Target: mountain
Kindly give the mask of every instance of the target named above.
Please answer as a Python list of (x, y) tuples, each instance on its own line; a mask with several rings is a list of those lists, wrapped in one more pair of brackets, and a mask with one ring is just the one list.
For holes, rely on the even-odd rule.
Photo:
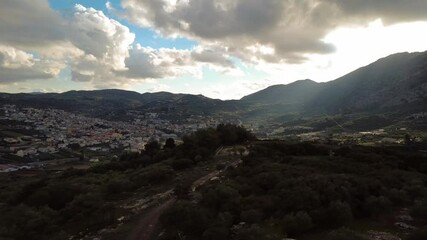
[(388, 126), (417, 128), (418, 129), (427, 129), (427, 125), (424, 119), (413, 120), (411, 115), (416, 113), (427, 112), (427, 52), (420, 53), (400, 53), (391, 55), (352, 72), (335, 80), (324, 83), (319, 83), (309, 80), (298, 81), (287, 85), (275, 85), (240, 99), (242, 103), (249, 104), (249, 111), (242, 113), (243, 117), (250, 121), (260, 121), (265, 120), (289, 126), (302, 126), (320, 130), (336, 127), (357, 131), (383, 128)]
[(126, 111), (131, 110), (145, 112), (153, 112), (160, 113), (165, 118), (174, 118), (188, 117), (192, 115), (208, 115), (220, 113), (222, 114), (226, 111), (231, 112), (235, 112), (240, 109), (235, 101), (224, 101), (216, 99), (211, 99), (201, 95), (181, 94), (175, 94), (167, 92), (149, 93), (140, 94), (136, 92), (122, 90), (111, 89), (107, 90), (83, 91), (72, 91), (61, 93), (29, 94), (14, 94), (0, 93), (0, 104), (15, 104), (23, 107), (52, 108), (60, 109), (71, 112), (81, 113), (89, 116), (109, 119), (112, 120), (127, 120)]
[(404, 111), (409, 107), (424, 106), (418, 110), (427, 110), (425, 103), (427, 96), (427, 52), (422, 53), (403, 53), (395, 54), (377, 61), (369, 65), (359, 69), (333, 81), (325, 83), (322, 90), (316, 96), (316, 100), (309, 104), (314, 108), (322, 108), (326, 111), (331, 112), (335, 112), (345, 109), (355, 112), (366, 111), (370, 112), (399, 111)]
[(309, 99), (314, 95), (318, 93), (320, 89), (319, 85), (322, 85), (312, 80), (300, 80), (287, 85), (277, 85), (271, 86), (265, 89), (252, 94), (246, 96), (241, 99), (242, 102), (250, 103), (267, 104), (284, 104), (282, 103), (291, 104), (300, 104), (305, 102)]
[(56, 108), (71, 112), (81, 113), (87, 115), (97, 117), (106, 117), (112, 113), (124, 108), (132, 108), (142, 104), (139, 93), (121, 90), (101, 90), (97, 91), (71, 91), (63, 93), (30, 94), (0, 94), (0, 103), (5, 103), (14, 104), (25, 107), (48, 108)]
[[(381, 113), (386, 112), (405, 112), (427, 110), (427, 52), (421, 53), (403, 53), (395, 54), (379, 60), (335, 80), (324, 83), (319, 83), (309, 80), (298, 81), (287, 85), (278, 85), (272, 86), (260, 91), (242, 98), (241, 101), (249, 103), (256, 103), (272, 107), (291, 105), (293, 110), (302, 114), (325, 113), (329, 114), (359, 112)], [(283, 108), (282, 114), (289, 112), (289, 106)]]
[[(0, 93), (0, 103), (9, 103), (24, 106), (43, 108), (56, 108), (68, 111), (81, 113), (91, 116), (115, 120), (126, 120), (126, 110), (132, 110), (146, 112), (156, 112), (169, 119), (183, 118), (195, 115), (214, 115), (238, 117), (249, 122), (280, 122), (288, 124), (302, 124), (299, 119), (316, 118), (328, 116), (348, 116), (352, 122), (357, 122), (358, 126), (364, 126), (365, 122), (373, 123), (383, 119), (385, 123), (389, 124), (397, 119), (403, 119), (412, 113), (427, 112), (427, 52), (421, 53), (399, 53), (381, 59), (335, 80), (324, 83), (320, 83), (310, 80), (302, 80), (286, 85), (275, 85), (244, 97), (236, 101), (224, 101), (216, 99), (211, 99), (201, 95), (179, 94), (164, 92), (140, 94), (136, 92), (121, 90), (73, 91), (62, 93), (30, 94), (12, 94)], [(366, 120), (356, 119), (352, 116), (364, 117), (369, 116)], [(314, 125), (318, 126), (327, 124), (315, 122)]]

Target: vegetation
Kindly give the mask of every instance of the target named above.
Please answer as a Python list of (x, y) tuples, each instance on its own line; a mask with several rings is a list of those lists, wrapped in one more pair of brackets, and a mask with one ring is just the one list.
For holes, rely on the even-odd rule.
[[(120, 207), (121, 201), (129, 199), (132, 195), (140, 189), (145, 189), (141, 192), (155, 191), (156, 187), (160, 188), (164, 185), (173, 186), (175, 177), (179, 172), (193, 167), (201, 161), (210, 161), (218, 146), (230, 144), (238, 144), (254, 138), (244, 128), (230, 125), (221, 125), (214, 129), (201, 130), (184, 138), (184, 143), (177, 146), (171, 140), (167, 140), (164, 147), (156, 141), (151, 141), (145, 146), (145, 150), (139, 153), (124, 153), (118, 160), (98, 164), (86, 170), (75, 169), (71, 168), (60, 173), (52, 173), (40, 174), (34, 177), (21, 177), (15, 173), (0, 175), (0, 239), (67, 239), (71, 236), (99, 230), (117, 222), (121, 216), (128, 214), (127, 210)], [(189, 188), (189, 184), (183, 181), (181, 188), (184, 196)]]
[[(394, 213), (404, 207), (410, 207), (416, 220), (422, 225), (426, 223), (427, 195), (426, 191), (427, 173), (419, 167), (427, 161), (426, 156), (394, 148), (360, 147), (341, 147), (306, 144), (289, 144), (281, 142), (258, 142), (251, 147), (249, 156), (245, 157), (242, 164), (236, 168), (229, 168), (221, 181), (213, 181), (202, 189), (202, 199), (197, 203), (182, 200), (163, 215), (161, 219), (167, 230), (164, 239), (178, 239), (178, 235), (187, 239), (281, 239), (285, 237), (298, 238), (307, 234), (330, 232), (325, 239), (366, 239), (364, 235), (342, 227), (347, 227), (356, 221), (373, 219), (373, 221)], [(407, 239), (423, 239), (424, 230), (419, 230)]]
[[(316, 239), (334, 240), (347, 239), (364, 240), (367, 236), (352, 228), (354, 223), (362, 221), (379, 221), (407, 207), (418, 229), (407, 235), (406, 240), (425, 239), (427, 223), (427, 174), (426, 167), (427, 157), (408, 148), (383, 147), (339, 146), (302, 143), (292, 144), (279, 141), (256, 141), (254, 136), (241, 127), (230, 125), (220, 125), (216, 128), (200, 130), (183, 138), (183, 143), (179, 145), (169, 139), (163, 144), (155, 141), (148, 142), (144, 151), (137, 153), (124, 153), (117, 160), (98, 164), (86, 170), (69, 169), (60, 173), (47, 173), (32, 177), (21, 177), (15, 173), (0, 175), (0, 239), (66, 239), (72, 236), (80, 236), (118, 223), (118, 218), (132, 214), (120, 206), (136, 193), (145, 193), (149, 196), (173, 188), (178, 202), (162, 214), (160, 221), (166, 230), (161, 239), (243, 240), (254, 239), (277, 240), (285, 238), (305, 238), (311, 235), (322, 236)], [(244, 143), (250, 144), (250, 155), (244, 156), (240, 152), (243, 162), (235, 167), (228, 167), (222, 163), (215, 162), (213, 156), (221, 146), (232, 146)], [(189, 193), (194, 180), (185, 174), (206, 163), (224, 173), (218, 180), (211, 181), (201, 187), (196, 197)]]

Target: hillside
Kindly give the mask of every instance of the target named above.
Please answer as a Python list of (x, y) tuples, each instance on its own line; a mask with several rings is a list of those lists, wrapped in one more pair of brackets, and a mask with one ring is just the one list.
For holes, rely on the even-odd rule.
[(72, 112), (78, 112), (86, 115), (114, 120), (123, 118), (124, 113), (128, 110), (135, 110), (145, 112), (157, 112), (168, 118), (188, 117), (192, 115), (218, 115), (239, 117), (247, 122), (269, 122), (274, 121), (287, 122), (302, 118), (315, 118), (328, 115), (370, 115), (374, 114), (387, 115), (388, 123), (403, 119), (411, 114), (427, 111), (427, 52), (421, 53), (399, 53), (381, 59), (335, 80), (324, 83), (320, 83), (310, 80), (301, 80), (285, 85), (275, 85), (244, 97), (237, 101), (224, 101), (216, 99), (211, 99), (201, 95), (179, 94), (164, 92), (140, 94), (136, 92), (120, 90), (74, 91), (62, 93), (34, 94), (0, 94), (0, 103), (9, 103), (25, 106), (44, 108), (57, 108)]
[[(271, 86), (265, 89), (242, 98), (240, 101), (274, 106), (278, 104), (295, 106), (297, 111), (301, 112), (306, 111), (317, 113), (339, 113), (343, 111), (352, 112), (374, 112), (395, 111), (408, 112), (408, 105), (415, 110), (427, 110), (422, 105), (426, 103), (427, 95), (427, 52), (422, 53), (398, 53), (379, 60), (335, 80), (324, 83), (319, 83), (309, 80), (302, 80), (286, 85), (279, 85)], [(287, 113), (285, 109), (282, 113)]]
[[(381, 59), (367, 66), (361, 68), (335, 80), (324, 83), (319, 83), (309, 80), (298, 81), (287, 85), (275, 85), (240, 99), (242, 103), (250, 104), (251, 111), (246, 112), (242, 115), (253, 121), (258, 121), (267, 119), (271, 122), (283, 123), (287, 126), (299, 125), (313, 127), (318, 130), (323, 130), (325, 126), (331, 127), (337, 125), (337, 121), (353, 130), (372, 129), (371, 125), (375, 123), (376, 128), (389, 126), (398, 123), (402, 126), (415, 125), (407, 121), (411, 114), (427, 111), (427, 52), (421, 53), (399, 53)], [(417, 128), (426, 128), (425, 123), (417, 122)], [(372, 119), (380, 119), (382, 120), (373, 122)]]
[(225, 111), (232, 111), (234, 112), (238, 110), (235, 101), (224, 101), (208, 98), (201, 95), (179, 94), (175, 94), (166, 92), (150, 93), (141, 94), (136, 92), (121, 90), (116, 90), (79, 91), (71, 91), (63, 93), (31, 94), (14, 94), (0, 93), (0, 104), (15, 104), (24, 107), (47, 108), (56, 108), (71, 112), (82, 113), (89, 116), (117, 120), (122, 119), (124, 114), (127, 110), (131, 110), (161, 113), (167, 116), (190, 115), (201, 115), (212, 114)]
[[(318, 94), (315, 101), (310, 103), (312, 107), (319, 107), (330, 112), (336, 112), (343, 108), (354, 112), (363, 111), (406, 111), (408, 106), (414, 106), (421, 105), (427, 100), (427, 52), (422, 53), (403, 53), (395, 54), (377, 61), (333, 81), (326, 83), (323, 89)], [(426, 110), (425, 107), (418, 110)]]
[(241, 101), (250, 103), (267, 104), (300, 104), (306, 102), (319, 92), (321, 88), (320, 86), (321, 84), (311, 80), (300, 80), (287, 85), (279, 85), (271, 86), (265, 89), (249, 95), (242, 98)]

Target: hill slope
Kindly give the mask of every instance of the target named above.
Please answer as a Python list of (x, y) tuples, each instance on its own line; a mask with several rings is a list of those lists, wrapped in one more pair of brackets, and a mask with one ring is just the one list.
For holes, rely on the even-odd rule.
[(205, 97), (201, 95), (177, 94), (163, 92), (142, 94), (135, 92), (120, 90), (73, 91), (63, 93), (33, 94), (0, 94), (0, 103), (10, 103), (25, 106), (44, 108), (57, 108), (72, 112), (77, 112), (92, 116), (111, 119), (120, 119), (127, 110), (135, 110), (145, 112), (158, 112), (171, 119), (175, 117), (197, 115), (225, 115), (239, 116), (246, 121), (287, 120), (293, 120), (302, 117), (310, 117), (340, 114), (387, 114), (394, 118), (400, 117), (419, 112), (427, 112), (427, 52), (421, 53), (399, 53), (381, 59), (335, 80), (325, 83), (318, 83), (311, 80), (302, 80), (286, 85), (276, 85), (244, 97), (238, 101), (224, 101)]
[(343, 108), (353, 112), (362, 111), (404, 111), (409, 106), (414, 106), (426, 101), (427, 97), (427, 52), (422, 53), (403, 53), (395, 54), (377, 61), (365, 67), (363, 67), (336, 80), (326, 83), (322, 91), (320, 91), (315, 101), (310, 104), (315, 107), (321, 107), (327, 111), (336, 112)]
[[(340, 78), (326, 83), (318, 83), (308, 80), (299, 81), (286, 85), (275, 85), (245, 97), (241, 101), (255, 104), (255, 103), (272, 106), (277, 108), (278, 104), (283, 106), (288, 105), (293, 105), (292, 110), (303, 114), (324, 113), (330, 114), (348, 112), (346, 113), (367, 112), (375, 113), (392, 112), (402, 112), (407, 113), (417, 111), (427, 110), (427, 52), (422, 53), (403, 53), (395, 54), (377, 61), (367, 66), (363, 67)], [(289, 112), (289, 106), (283, 108), (282, 114)]]
[(271, 86), (265, 89), (249, 95), (242, 98), (241, 101), (249, 103), (272, 104), (278, 104), (282, 103), (291, 104), (300, 104), (305, 102), (310, 99), (319, 92), (321, 88), (320, 86), (321, 84), (311, 80), (300, 80), (287, 85), (279, 85)]

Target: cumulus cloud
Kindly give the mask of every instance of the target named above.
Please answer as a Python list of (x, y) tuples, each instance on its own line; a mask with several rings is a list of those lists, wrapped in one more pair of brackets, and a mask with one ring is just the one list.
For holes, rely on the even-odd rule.
[(228, 68), (234, 68), (234, 64), (233, 63), (230, 59), (230, 57), (225, 54), (224, 53), (224, 49), (213, 47), (215, 48), (204, 48), (199, 46), (195, 48), (193, 52), (191, 54), (192, 58), (196, 61), (206, 63), (210, 63), (221, 67)]
[(187, 74), (197, 75), (198, 71), (197, 67), (191, 58), (191, 52), (188, 50), (164, 49), (156, 49), (144, 47), (137, 45), (129, 51), (129, 56), (125, 61), (126, 70), (122, 70), (116, 71), (117, 75), (133, 79), (153, 79), (170, 77), (174, 77), (178, 75)]
[(60, 14), (50, 9), (49, 5), (47, 1), (7, 0), (1, 1), (0, 14), (0, 42), (7, 45), (12, 45), (21, 48), (43, 48), (50, 45), (66, 41), (66, 31), (63, 30), (66, 26), (66, 23), (60, 15)]
[[(332, 30), (340, 26), (359, 24), (365, 24), (378, 18), (387, 23), (421, 20), (427, 19), (425, 12), (427, 8), (427, 1), (423, 0), (398, 1), (380, 0), (273, 0), (134, 0), (122, 0), (122, 6), (124, 10), (120, 15), (141, 26), (150, 27), (167, 36), (182, 36), (192, 38), (204, 43), (215, 44), (226, 47), (227, 53), (249, 62), (263, 61), (277, 63), (287, 62), (298, 63), (305, 60), (307, 54), (326, 54), (334, 51), (334, 47), (322, 41), (323, 37)], [(274, 54), (267, 54), (261, 50), (268, 48), (273, 49)]]
[(370, 21), (380, 18), (387, 24), (391, 24), (399, 22), (405, 22), (423, 20), (427, 20), (427, 15), (425, 10), (427, 7), (427, 2), (423, 0), (392, 1), (388, 0), (345, 0), (347, 1), (339, 0), (328, 0), (326, 2), (328, 7), (335, 9), (339, 18), (342, 19), (352, 20), (357, 19), (362, 22), (367, 20)]
[(105, 15), (102, 11), (78, 5), (66, 12), (59, 12), (51, 9), (47, 0), (3, 0), (0, 9), (0, 83), (19, 82), (32, 79), (47, 79), (57, 77), (62, 69), (68, 68), (71, 73), (71, 81), (84, 82), (95, 88), (112, 87), (120, 87), (132, 82), (150, 79), (172, 78), (187, 74), (199, 77), (203, 74), (203, 68), (208, 68), (221, 73), (233, 75), (243, 75), (242, 71), (234, 64), (235, 60), (256, 64), (255, 66), (283, 66), (283, 63), (302, 63), (312, 54), (326, 54), (334, 51), (334, 46), (322, 40), (327, 33), (341, 26), (363, 25), (380, 17), (386, 25), (407, 21), (426, 20), (427, 0), (394, 1), (386, 0), (198, 0), (122, 0), (122, 10), (114, 9), (110, 3), (106, 7), (115, 14), (141, 26), (151, 28), (164, 36), (189, 38), (197, 41), (200, 45), (190, 50), (167, 49), (155, 49), (135, 44), (135, 36), (127, 26)]
[[(71, 79), (77, 81), (107, 81), (114, 81), (113, 70), (124, 68), (124, 60), (128, 55), (128, 48), (134, 41), (135, 36), (127, 27), (114, 20), (107, 17), (100, 11), (77, 4), (70, 12), (61, 14), (49, 8), (48, 0), (27, 1), (23, 0), (7, 0), (1, 3), (0, 14), (0, 43), (17, 49), (21, 49), (20, 54), (27, 57), (27, 63), (32, 63), (14, 70), (9, 66), (3, 66), (0, 70), (2, 76), (1, 83), (7, 83), (20, 80), (51, 78), (57, 76), (60, 70), (68, 66), (71, 70)], [(36, 53), (40, 58), (36, 61), (29, 57), (24, 51)], [(54, 72), (52, 66), (57, 66)], [(42, 66), (46, 70), (41, 71)]]
[(34, 60), (32, 55), (14, 48), (12, 47), (4, 46), (0, 46), (0, 65), (4, 67), (14, 68), (18, 68), (24, 66), (28, 67), (34, 65)]
[[(71, 80), (79, 82), (87, 82), (95, 86), (117, 85), (118, 82), (127, 80), (117, 78), (113, 71), (125, 68), (125, 60), (129, 55), (129, 49), (134, 42), (135, 36), (128, 28), (117, 21), (109, 18), (101, 11), (79, 5), (61, 15), (50, 9), (47, 0), (37, 0), (36, 3), (22, 0), (7, 0), (0, 10), (0, 44), (6, 44), (23, 49), (23, 51), (12, 48), (7, 49), (0, 52), (0, 60), (2, 64), (0, 70), (1, 77), (0, 83), (8, 83), (32, 79), (42, 79), (56, 77), (61, 70), (67, 67), (71, 70)], [(32, 55), (26, 53), (25, 51), (34, 52), (44, 61), (33, 59)], [(47, 62), (59, 68), (52, 71), (51, 66), (47, 66)], [(21, 67), (13, 67), (13, 64), (21, 64)], [(15, 13), (23, 18), (18, 18), (11, 13)]]
[(164, 48), (156, 49), (142, 46), (138, 44), (129, 51), (129, 57), (125, 59), (126, 70), (114, 71), (120, 76), (132, 79), (152, 79), (176, 77), (182, 75), (190, 75), (198, 77), (201, 77), (203, 67), (208, 66), (217, 71), (227, 74), (231, 74), (235, 72), (235, 67), (229, 57), (221, 53), (209, 48), (197, 47), (191, 50), (181, 50)]
[(76, 57), (70, 62), (71, 72), (71, 80), (81, 82), (90, 82), (96, 85), (107, 85), (123, 79), (116, 79), (114, 71), (125, 68), (125, 60), (129, 55), (129, 49), (135, 38), (134, 34), (130, 32), (129, 28), (114, 20), (109, 18), (101, 11), (91, 8), (87, 8), (81, 5), (76, 5), (72, 14), (69, 18), (71, 32), (69, 39), (71, 43), (83, 52), (80, 56)]
[(98, 59), (102, 59), (106, 63), (117, 69), (124, 67), (124, 60), (128, 55), (129, 46), (134, 42), (135, 36), (128, 28), (117, 21), (109, 18), (101, 11), (96, 10), (92, 8), (86, 8), (81, 5), (75, 5), (74, 12), (72, 17), (70, 20), (70, 26), (73, 30), (69, 37), (70, 41), (77, 47), (85, 52), (85, 54), (93, 56)]
[[(130, 31), (128, 27), (115, 20), (108, 17), (101, 11), (91, 8), (87, 8), (78, 4), (72, 9), (59, 13), (50, 9), (47, 0), (37, 0), (30, 2), (23, 0), (6, 0), (0, 9), (0, 44), (7, 46), (13, 46), (15, 52), (7, 51), (8, 55), (0, 55), (2, 77), (0, 83), (7, 83), (29, 79), (40, 79), (56, 77), (61, 70), (68, 66), (71, 72), (71, 80), (78, 82), (86, 82), (95, 87), (107, 87), (124, 85), (131, 81), (172, 77), (185, 74), (195, 75), (200, 77), (202, 73), (202, 67), (209, 66), (215, 70), (232, 74), (234, 67), (229, 57), (217, 48), (203, 47), (198, 47), (192, 50), (160, 49), (153, 49), (134, 44), (135, 34)], [(36, 53), (41, 58), (37, 61), (28, 52)], [(22, 66), (13, 68), (13, 64), (21, 64)], [(43, 71), (41, 67), (47, 68)]]
[(16, 82), (25, 80), (30, 79), (47, 79), (55, 77), (59, 72), (62, 66), (60, 64), (44, 59), (39, 59), (34, 57), (33, 55), (18, 49), (8, 46), (0, 45), (0, 83), (5, 83)]

